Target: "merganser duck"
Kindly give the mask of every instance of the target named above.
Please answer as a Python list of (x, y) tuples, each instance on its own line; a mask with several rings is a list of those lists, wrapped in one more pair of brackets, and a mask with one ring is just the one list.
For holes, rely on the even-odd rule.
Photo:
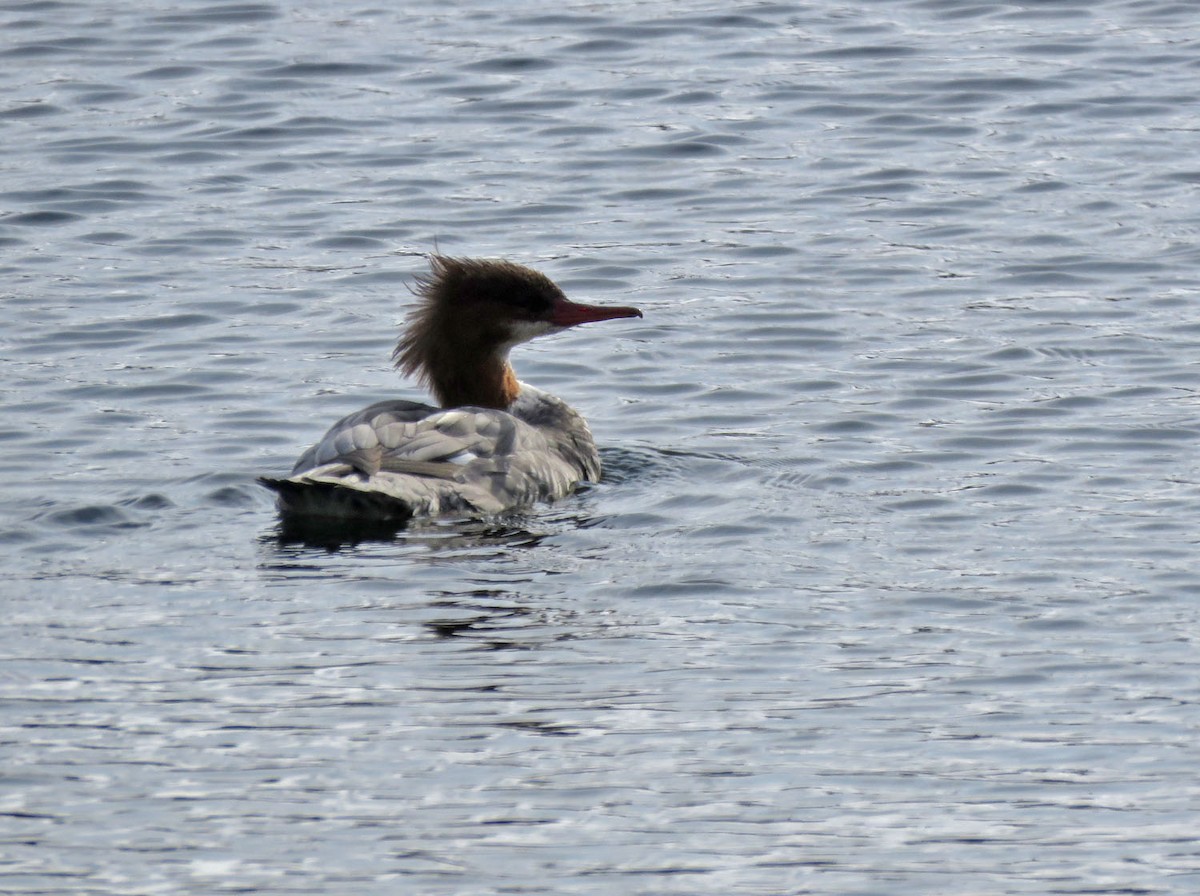
[(260, 482), (278, 493), (278, 506), (283, 515), (399, 523), (440, 514), (489, 515), (534, 502), (559, 498), (600, 476), (601, 464), (592, 435), (583, 417), (561, 399), (518, 381), (507, 359), (511, 348), (534, 338), (585, 323), (643, 316), (637, 308), (587, 305), (570, 301), (553, 281), (533, 269), (504, 260), (464, 259), (432, 255), (430, 275), (419, 277), (414, 292), (418, 300), (392, 356), (396, 366), (431, 390), (439, 407), (402, 400), (381, 401), (336, 422), (318, 443), (302, 454), (287, 479), (260, 478)]

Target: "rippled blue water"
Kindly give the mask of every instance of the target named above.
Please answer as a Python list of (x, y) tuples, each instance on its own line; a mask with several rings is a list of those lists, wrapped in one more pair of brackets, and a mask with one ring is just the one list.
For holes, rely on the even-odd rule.
[[(1200, 280), (1200, 27), (1192, 3), (1162, 1), (701, 3), (144, 3), (28, 1), (0, 10), (0, 585), (8, 632), (0, 650), (0, 890), (9, 893), (837, 894), (1195, 893), (1200, 886), (1198, 708)], [(646, 320), (591, 327), (522, 349), (518, 373), (581, 408), (603, 446), (607, 480), (578, 497), (499, 521), (435, 525), (383, 539), (285, 537), (256, 475), (281, 473), (337, 417), (377, 399), (415, 395), (387, 366), (410, 281), (432, 251), (506, 257), (544, 269), (578, 299), (640, 304)]]

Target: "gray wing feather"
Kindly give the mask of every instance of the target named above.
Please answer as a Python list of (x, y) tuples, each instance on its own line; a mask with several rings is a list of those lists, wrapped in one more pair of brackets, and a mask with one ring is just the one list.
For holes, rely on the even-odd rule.
[(366, 509), (378, 517), (388, 505), (397, 519), (451, 512), (491, 514), (533, 501), (560, 497), (572, 491), (580, 481), (598, 478), (599, 466), (591, 436), (581, 418), (563, 402), (527, 387), (513, 412), (477, 408), (441, 409), (406, 401), (381, 402), (341, 419), (299, 459), (288, 480), (263, 480), (280, 495), (281, 509), (328, 516), (360, 516)]

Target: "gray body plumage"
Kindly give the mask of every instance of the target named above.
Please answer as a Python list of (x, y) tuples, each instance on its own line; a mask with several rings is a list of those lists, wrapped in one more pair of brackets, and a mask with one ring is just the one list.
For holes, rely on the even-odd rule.
[(522, 383), (517, 398), (507, 410), (473, 407), (442, 409), (407, 401), (383, 401), (341, 419), (299, 459), (288, 478), (260, 480), (278, 493), (280, 511), (307, 516), (394, 521), (444, 514), (489, 515), (538, 501), (569, 495), (581, 482), (598, 480), (601, 466), (593, 439), (584, 419), (562, 400)]

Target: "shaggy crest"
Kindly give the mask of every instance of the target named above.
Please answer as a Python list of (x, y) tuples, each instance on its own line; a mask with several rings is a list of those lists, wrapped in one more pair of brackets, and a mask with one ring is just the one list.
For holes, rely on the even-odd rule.
[(511, 346), (558, 328), (548, 321), (554, 304), (566, 298), (550, 278), (530, 268), (503, 260), (456, 258), (432, 254), (430, 274), (418, 277), (413, 291), (419, 302), (407, 318), (405, 328), (393, 354), (394, 365), (406, 374), (415, 377), (434, 394), (443, 408), (468, 404), (504, 409), (515, 399), (519, 386), (506, 358)]

